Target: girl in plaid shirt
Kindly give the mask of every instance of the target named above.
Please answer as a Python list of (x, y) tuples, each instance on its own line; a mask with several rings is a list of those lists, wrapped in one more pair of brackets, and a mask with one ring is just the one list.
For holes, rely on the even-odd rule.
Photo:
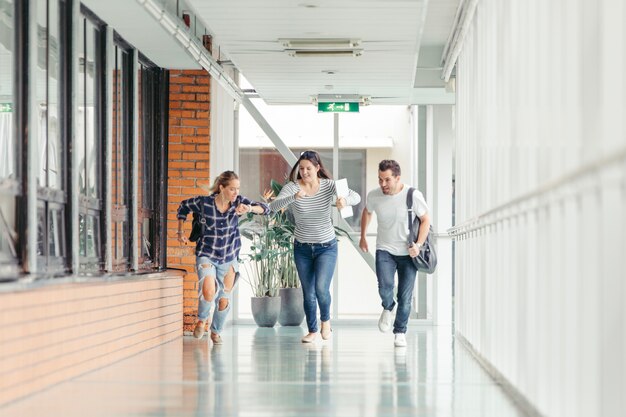
[(239, 227), (239, 216), (246, 213), (269, 214), (269, 208), (265, 203), (253, 201), (239, 194), (240, 184), (238, 176), (232, 171), (224, 171), (215, 181), (210, 195), (194, 197), (181, 202), (177, 212), (178, 224), (178, 241), (186, 245), (188, 239), (183, 230), (183, 224), (190, 212), (197, 213), (204, 222), (201, 236), (196, 243), (196, 266), (199, 284), (198, 319), (193, 336), (201, 340), (205, 330), (205, 323), (209, 316), (212, 305), (216, 299), (218, 304), (214, 310), (211, 326), (211, 339), (215, 345), (223, 343), (220, 334), (230, 308), (230, 296), (238, 275), (238, 257), (241, 246)]

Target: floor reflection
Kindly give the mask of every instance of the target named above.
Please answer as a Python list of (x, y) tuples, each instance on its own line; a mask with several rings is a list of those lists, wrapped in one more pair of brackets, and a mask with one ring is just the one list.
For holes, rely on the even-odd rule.
[(298, 327), (259, 328), (255, 326), (230, 326), (223, 334), (224, 344), (216, 346), (206, 339), (198, 340), (188, 337), (150, 350), (11, 404), (0, 409), (1, 417), (60, 416), (68, 417), (127, 416), (267, 416), (278, 417), (353, 416), (506, 417), (523, 415), (484, 372), (467, 351), (455, 344), (451, 332), (429, 327), (414, 329), (407, 336), (407, 348), (393, 348), (393, 335), (379, 333), (374, 323), (370, 326), (335, 326), (332, 340), (305, 344), (299, 342), (305, 329)]

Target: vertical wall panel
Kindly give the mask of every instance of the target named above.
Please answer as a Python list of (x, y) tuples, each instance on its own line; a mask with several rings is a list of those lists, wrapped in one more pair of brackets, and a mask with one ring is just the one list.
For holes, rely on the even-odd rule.
[(624, 272), (626, 247), (623, 215), (626, 211), (626, 87), (623, 75), (626, 64), (626, 7), (621, 0), (583, 1), (512, 1), (480, 0), (457, 63), (456, 213), (457, 217), (456, 298), (456, 329), (482, 357), (491, 363), (540, 412), (548, 416), (617, 416), (624, 412), (626, 387), (626, 320)]

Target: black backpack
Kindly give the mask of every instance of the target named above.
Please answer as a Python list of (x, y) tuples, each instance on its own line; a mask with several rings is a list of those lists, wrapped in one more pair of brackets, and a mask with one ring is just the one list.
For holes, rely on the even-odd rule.
[[(411, 259), (419, 272), (423, 272), (431, 275), (435, 270), (437, 265), (437, 257), (434, 242), (434, 232), (431, 224), (426, 240), (422, 246), (421, 246), (419, 254), (414, 258)], [(407, 195), (408, 221), (409, 229), (408, 244), (410, 245), (416, 241), (421, 223), (418, 216), (413, 217), (412, 202), (413, 193), (415, 189), (412, 186), (408, 191)]]
[(197, 242), (202, 236), (204, 232), (204, 225), (206, 224), (206, 220), (204, 218), (204, 203), (205, 202), (201, 201), (201, 214), (193, 213), (192, 228), (188, 240), (192, 242)]

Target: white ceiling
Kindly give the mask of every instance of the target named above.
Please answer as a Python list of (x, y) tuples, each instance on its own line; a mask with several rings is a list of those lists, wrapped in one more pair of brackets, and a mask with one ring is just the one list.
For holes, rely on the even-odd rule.
[[(213, 37), (214, 53), (219, 50), (219, 59), (233, 64), (247, 79), (268, 104), (309, 104), (311, 97), (320, 94), (345, 94), (371, 97), (372, 104), (427, 104), (450, 103), (454, 101), (454, 93), (446, 93), (444, 84), (440, 77), (441, 54), (453, 25), (459, 0), (204, 0), (188, 0), (197, 16), (207, 27)], [(293, 57), (284, 52), (278, 40), (282, 38), (341, 38), (358, 39), (362, 41), (363, 55), (356, 57)]]
[(106, 23), (112, 26), (128, 43), (137, 48), (145, 55), (158, 65), (164, 68), (175, 69), (196, 69), (201, 67), (189, 54), (186, 50), (182, 48), (175, 38), (162, 27), (145, 9), (139, 2), (126, 0), (81, 0), (81, 2)]

